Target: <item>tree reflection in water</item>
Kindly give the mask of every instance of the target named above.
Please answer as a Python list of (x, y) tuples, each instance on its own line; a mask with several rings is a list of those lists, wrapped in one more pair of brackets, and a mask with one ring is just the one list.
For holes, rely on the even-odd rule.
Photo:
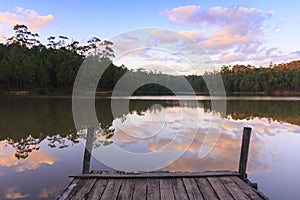
[[(40, 143), (45, 140), (50, 148), (60, 148), (60, 149), (68, 147), (70, 145), (75, 144), (80, 142), (80, 139), (86, 139), (87, 135), (87, 129), (83, 129), (78, 132), (74, 132), (69, 134), (65, 136), (57, 135), (48, 136), (44, 137), (42, 133), (38, 138), (31, 137), (31, 135), (18, 141), (11, 138), (6, 139), (7, 144), (12, 146), (16, 151), (14, 155), (18, 159), (25, 159), (29, 156), (31, 152), (40, 150)], [(114, 129), (110, 126), (106, 126), (103, 128), (99, 127), (99, 129), (95, 130), (93, 144), (93, 148), (96, 148), (102, 145), (106, 146), (113, 143), (112, 138), (114, 134)]]
[[(65, 148), (72, 144), (77, 144), (81, 139), (86, 140), (87, 129), (83, 129), (79, 131), (74, 131), (75, 128), (73, 123), (70, 99), (56, 99), (20, 98), (4, 97), (0, 99), (0, 106), (2, 113), (0, 117), (1, 124), (0, 129), (1, 133), (0, 140), (4, 140), (16, 150), (15, 157), (19, 159), (24, 159), (28, 157), (31, 152), (39, 150), (41, 141), (45, 141), (50, 148)], [(238, 100), (229, 100), (227, 103), (227, 113), (219, 113), (225, 118), (229, 118), (233, 120), (260, 118), (265, 118), (285, 122), (296, 125), (300, 125), (300, 106), (299, 101), (280, 101)], [(117, 116), (113, 116), (111, 109), (110, 99), (96, 99), (96, 105), (98, 118), (100, 123), (94, 134), (93, 144), (93, 148), (113, 143), (114, 130), (112, 126), (113, 121), (117, 118), (124, 122), (128, 114), (136, 113), (138, 115), (143, 115), (146, 111), (151, 109), (154, 104), (160, 104), (163, 108), (174, 107), (179, 107), (178, 101), (168, 100), (131, 100), (129, 106), (129, 113), (121, 113)], [(197, 105), (190, 101), (185, 101), (185, 107), (194, 108), (198, 106), (203, 109), (205, 113), (216, 112), (219, 110), (211, 111), (211, 102), (207, 100), (199, 101)], [(119, 100), (119, 106), (125, 100)], [(158, 108), (155, 112), (161, 112)]]
[(41, 140), (38, 138), (33, 138), (30, 134), (27, 138), (23, 139), (19, 140), (21, 141), (16, 142), (12, 139), (8, 138), (7, 141), (8, 145), (9, 144), (16, 149), (15, 157), (18, 159), (24, 159), (28, 157), (29, 153), (35, 150), (35, 151), (39, 150), (40, 147), (37, 145), (39, 144)]

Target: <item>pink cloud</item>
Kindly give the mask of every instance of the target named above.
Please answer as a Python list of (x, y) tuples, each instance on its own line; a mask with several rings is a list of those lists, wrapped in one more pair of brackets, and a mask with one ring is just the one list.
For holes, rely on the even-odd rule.
[(186, 6), (175, 8), (169, 11), (170, 10), (165, 10), (163, 13), (163, 14), (168, 16), (170, 21), (175, 22), (173, 23), (186, 24), (192, 22), (195, 18), (197, 14), (198, 14), (200, 10), (200, 6), (192, 5), (188, 6)]
[(171, 10), (165, 10), (163, 14), (167, 15), (169, 20), (174, 23), (194, 26), (203, 30), (199, 31), (195, 29), (192, 31), (184, 31), (183, 34), (194, 39), (198, 44), (192, 45), (190, 44), (186, 45), (186, 49), (196, 53), (199, 49), (198, 45), (203, 48), (208, 53), (219, 58), (218, 63), (223, 62), (227, 62), (221, 64), (226, 64), (241, 59), (241, 61), (247, 61), (249, 57), (245, 55), (256, 54), (263, 44), (264, 38), (264, 23), (272, 16), (273, 12), (264, 13), (260, 10), (255, 8), (249, 8), (238, 6), (228, 8), (214, 7), (207, 9), (200, 9), (200, 6), (190, 5), (191, 6), (178, 7)]
[(239, 53), (229, 52), (230, 53), (225, 53), (220, 56), (219, 58), (219, 62), (220, 64), (225, 63), (230, 63), (242, 60), (246, 60), (248, 56), (244, 54)]
[(196, 41), (197, 42), (198, 42), (204, 39), (204, 35), (206, 31), (204, 30), (199, 31), (197, 30), (194, 30), (190, 31), (180, 31), (180, 33), (187, 37), (188, 37)]
[(29, 194), (22, 194), (21, 192), (17, 191), (17, 188), (15, 187), (11, 187), (7, 189), (5, 196), (5, 198), (10, 199), (22, 199), (26, 198), (30, 196)]
[(54, 17), (52, 14), (44, 15), (45, 16), (39, 15), (39, 14), (36, 10), (30, 9), (25, 9), (21, 7), (16, 7), (15, 9), (15, 13), (8, 12), (4, 12), (0, 13), (0, 21), (3, 28), (3, 26), (7, 27), (8, 25), (12, 27), (17, 24), (24, 24), (28, 26), (29, 30), (36, 32), (41, 29), (48, 25), (50, 23), (54, 21)]

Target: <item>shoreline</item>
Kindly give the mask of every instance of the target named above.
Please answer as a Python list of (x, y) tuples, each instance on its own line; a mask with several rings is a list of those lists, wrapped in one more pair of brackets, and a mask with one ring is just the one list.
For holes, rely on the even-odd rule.
[[(72, 96), (72, 91), (68, 90), (61, 90), (53, 92), (44, 93), (40, 93), (34, 90), (33, 91), (27, 90), (10, 90), (8, 91), (0, 91), (0, 95), (3, 96), (32, 96), (49, 97), (54, 96), (52, 97), (61, 96)], [(226, 93), (227, 98), (228, 97), (248, 97), (246, 96), (255, 97), (300, 97), (300, 92), (291, 92), (285, 91), (281, 92), (277, 91), (272, 93), (264, 92), (234, 92)], [(210, 95), (209, 93), (205, 92), (199, 92), (191, 93), (179, 92), (180, 96), (187, 96), (191, 95), (202, 96), (219, 96), (218, 94), (214, 94)], [(154, 94), (156, 93), (146, 93), (142, 94), (139, 94), (131, 95), (135, 97), (144, 96), (176, 96), (176, 95), (168, 93)], [(112, 91), (97, 91), (95, 94), (96, 97), (111, 97), (112, 93)], [(83, 96), (89, 96), (93, 95), (93, 92), (83, 92)]]

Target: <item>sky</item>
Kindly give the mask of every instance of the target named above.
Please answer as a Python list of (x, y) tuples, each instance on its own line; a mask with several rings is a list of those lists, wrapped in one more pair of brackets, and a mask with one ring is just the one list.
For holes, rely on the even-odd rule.
[[(295, 0), (278, 1), (272, 0), (258, 0), (240, 1), (230, 0), (226, 1), (214, 0), (178, 0), (150, 1), (132, 0), (128, 1), (118, 0), (104, 0), (98, 1), (84, 0), (0, 0), (0, 38), (1, 42), (13, 34), (12, 27), (16, 24), (26, 24), (32, 32), (39, 33), (41, 42), (47, 43), (46, 37), (62, 35), (67, 36), (71, 39), (84, 43), (89, 37), (96, 36), (102, 39), (118, 38), (113, 49), (132, 52), (124, 56), (119, 56), (115, 63), (124, 64), (130, 68), (145, 67), (150, 66), (151, 70), (166, 72), (171, 69), (181, 74), (199, 73), (199, 70), (192, 69), (189, 65), (196, 65), (196, 61), (192, 57), (203, 53), (209, 57), (216, 69), (223, 65), (248, 64), (259, 66), (268, 66), (271, 61), (275, 64), (300, 59), (300, 45), (299, 41), (300, 29), (299, 23), (300, 17), (300, 2)], [(161, 42), (147, 49), (140, 49), (142, 45), (135, 31), (143, 28), (157, 28), (149, 31), (149, 39)], [(188, 42), (184, 45), (168, 47), (161, 44), (176, 41)], [(174, 49), (180, 50), (188, 61), (182, 62), (183, 58), (174, 58), (178, 53)], [(180, 34), (192, 41), (182, 40)], [(162, 47), (167, 48), (162, 51)]]

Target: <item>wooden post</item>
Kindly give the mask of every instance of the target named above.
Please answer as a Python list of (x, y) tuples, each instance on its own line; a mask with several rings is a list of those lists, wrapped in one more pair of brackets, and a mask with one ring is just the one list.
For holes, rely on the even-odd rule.
[(246, 180), (247, 178), (246, 170), (247, 166), (247, 162), (248, 156), (249, 147), (251, 132), (252, 129), (249, 127), (244, 127), (242, 139), (242, 144), (240, 156), (239, 169), (240, 176), (242, 180)]
[(89, 173), (90, 169), (90, 165), (92, 149), (92, 146), (94, 138), (94, 129), (93, 127), (89, 127), (87, 131), (87, 135), (85, 148), (83, 162), (82, 174), (86, 174)]

